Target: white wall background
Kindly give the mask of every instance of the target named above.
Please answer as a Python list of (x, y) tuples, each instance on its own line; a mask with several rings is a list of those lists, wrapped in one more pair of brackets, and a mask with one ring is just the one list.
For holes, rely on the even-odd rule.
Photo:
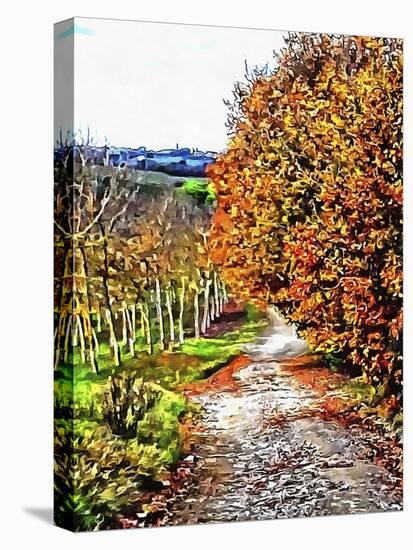
[[(0, 179), (0, 295), (0, 446), (0, 544), (7, 549), (22, 548), (67, 549), (72, 547), (104, 550), (108, 548), (192, 548), (196, 550), (222, 548), (291, 548), (347, 550), (410, 548), (412, 519), (412, 475), (411, 436), (413, 396), (411, 392), (412, 348), (412, 291), (412, 198), (413, 113), (412, 20), (407, 1), (352, 0), (332, 1), (298, 0), (287, 2), (256, 0), (251, 2), (212, 0), (203, 3), (183, 0), (159, 0), (147, 3), (109, 0), (24, 2), (16, 0), (4, 4), (2, 12), (0, 80), (1, 102), (0, 132), (2, 163)], [(406, 38), (405, 178), (406, 182), (406, 303), (407, 307), (405, 369), (407, 391), (406, 432), (406, 504), (404, 513), (306, 519), (191, 527), (73, 535), (53, 527), (46, 521), (52, 504), (52, 315), (52, 101), (53, 23), (74, 15), (152, 20), (298, 30), (324, 31), (357, 34), (402, 36)]]

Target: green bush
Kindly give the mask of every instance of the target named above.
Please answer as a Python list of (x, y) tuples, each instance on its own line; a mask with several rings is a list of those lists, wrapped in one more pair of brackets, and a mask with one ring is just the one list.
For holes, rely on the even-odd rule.
[(178, 460), (180, 454), (182, 443), (182, 438), (180, 424), (180, 419), (187, 409), (187, 404), (185, 399), (181, 395), (171, 392), (163, 391), (160, 398), (155, 404), (144, 416), (143, 420), (138, 424), (137, 439), (141, 446), (140, 448), (143, 454), (141, 463), (144, 473), (152, 476), (156, 476), (161, 472), (165, 470), (165, 467), (169, 466)]
[(143, 485), (147, 485), (149, 480), (161, 480), (171, 465), (177, 461), (180, 455), (182, 442), (180, 419), (187, 409), (187, 402), (181, 395), (164, 390), (158, 386), (148, 385), (147, 390), (155, 400), (151, 408), (147, 408), (141, 420), (137, 424), (136, 436), (132, 439), (114, 435), (107, 424), (84, 420), (56, 420), (55, 427), (55, 514), (57, 523), (80, 530), (96, 530), (104, 528), (118, 515), (132, 509), (134, 513), (141, 511)]
[(211, 184), (207, 180), (195, 179), (189, 179), (184, 182), (183, 187), (184, 191), (189, 195), (194, 197), (198, 202), (203, 204), (210, 205), (214, 204), (216, 197), (215, 192)]

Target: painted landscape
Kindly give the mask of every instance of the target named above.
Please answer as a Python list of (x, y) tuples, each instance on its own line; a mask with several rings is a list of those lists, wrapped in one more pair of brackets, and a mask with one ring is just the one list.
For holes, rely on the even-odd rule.
[(93, 139), (93, 131), (59, 129), (54, 154), (55, 359), (55, 524), (74, 531), (118, 529), (402, 510), (402, 254), (402, 128), (403, 75), (402, 40), (303, 33), (278, 33), (282, 44), (265, 64), (254, 66), (245, 61), (243, 77), (232, 83), (231, 98), (225, 100), (225, 146), (215, 150), (194, 143), (120, 147)]

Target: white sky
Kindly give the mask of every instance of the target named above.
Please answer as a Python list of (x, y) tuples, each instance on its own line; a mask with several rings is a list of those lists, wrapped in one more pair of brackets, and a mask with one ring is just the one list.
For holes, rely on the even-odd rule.
[(244, 78), (244, 59), (250, 67), (273, 62), (273, 50), (277, 51), (283, 46), (282, 31), (239, 29), (77, 18), (76, 25), (81, 30), (75, 34), (75, 126), (83, 128), (88, 126), (101, 144), (105, 135), (113, 146), (137, 147), (141, 145), (156, 149), (180, 146), (196, 147), (200, 149), (218, 151), (224, 148), (227, 141), (225, 124), (227, 111), (222, 98), (230, 98), (234, 81)]

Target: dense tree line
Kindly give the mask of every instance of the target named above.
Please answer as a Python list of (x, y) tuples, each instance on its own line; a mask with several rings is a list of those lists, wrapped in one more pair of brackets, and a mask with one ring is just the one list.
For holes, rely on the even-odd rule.
[(403, 76), (402, 41), (394, 39), (291, 33), (286, 41), (286, 46), (276, 58), (273, 71), (247, 73), (246, 83), (236, 84), (233, 101), (229, 105), (230, 146), (207, 171), (218, 195), (218, 207), (214, 218), (211, 244), (214, 261), (222, 266), (224, 277), (238, 295), (262, 304), (276, 304), (316, 351), (332, 358), (356, 374), (362, 372), (367, 381), (384, 387), (385, 391), (399, 393), (401, 386), (402, 289), (402, 130)]
[(103, 343), (109, 344), (112, 361), (115, 366), (120, 365), (122, 353), (134, 357), (137, 334), (145, 338), (147, 353), (153, 353), (155, 346), (161, 350), (181, 345), (187, 333), (197, 337), (206, 332), (212, 320), (220, 316), (227, 298), (225, 288), (217, 270), (210, 260), (207, 248), (207, 233), (211, 216), (211, 208), (172, 187), (145, 185), (140, 173), (121, 166), (116, 168), (107, 164), (99, 165), (87, 154), (91, 147), (72, 144), (65, 146), (64, 155), (60, 149), (55, 165), (55, 367), (73, 361), (73, 351), (78, 350), (81, 362), (89, 364), (96, 371)]

